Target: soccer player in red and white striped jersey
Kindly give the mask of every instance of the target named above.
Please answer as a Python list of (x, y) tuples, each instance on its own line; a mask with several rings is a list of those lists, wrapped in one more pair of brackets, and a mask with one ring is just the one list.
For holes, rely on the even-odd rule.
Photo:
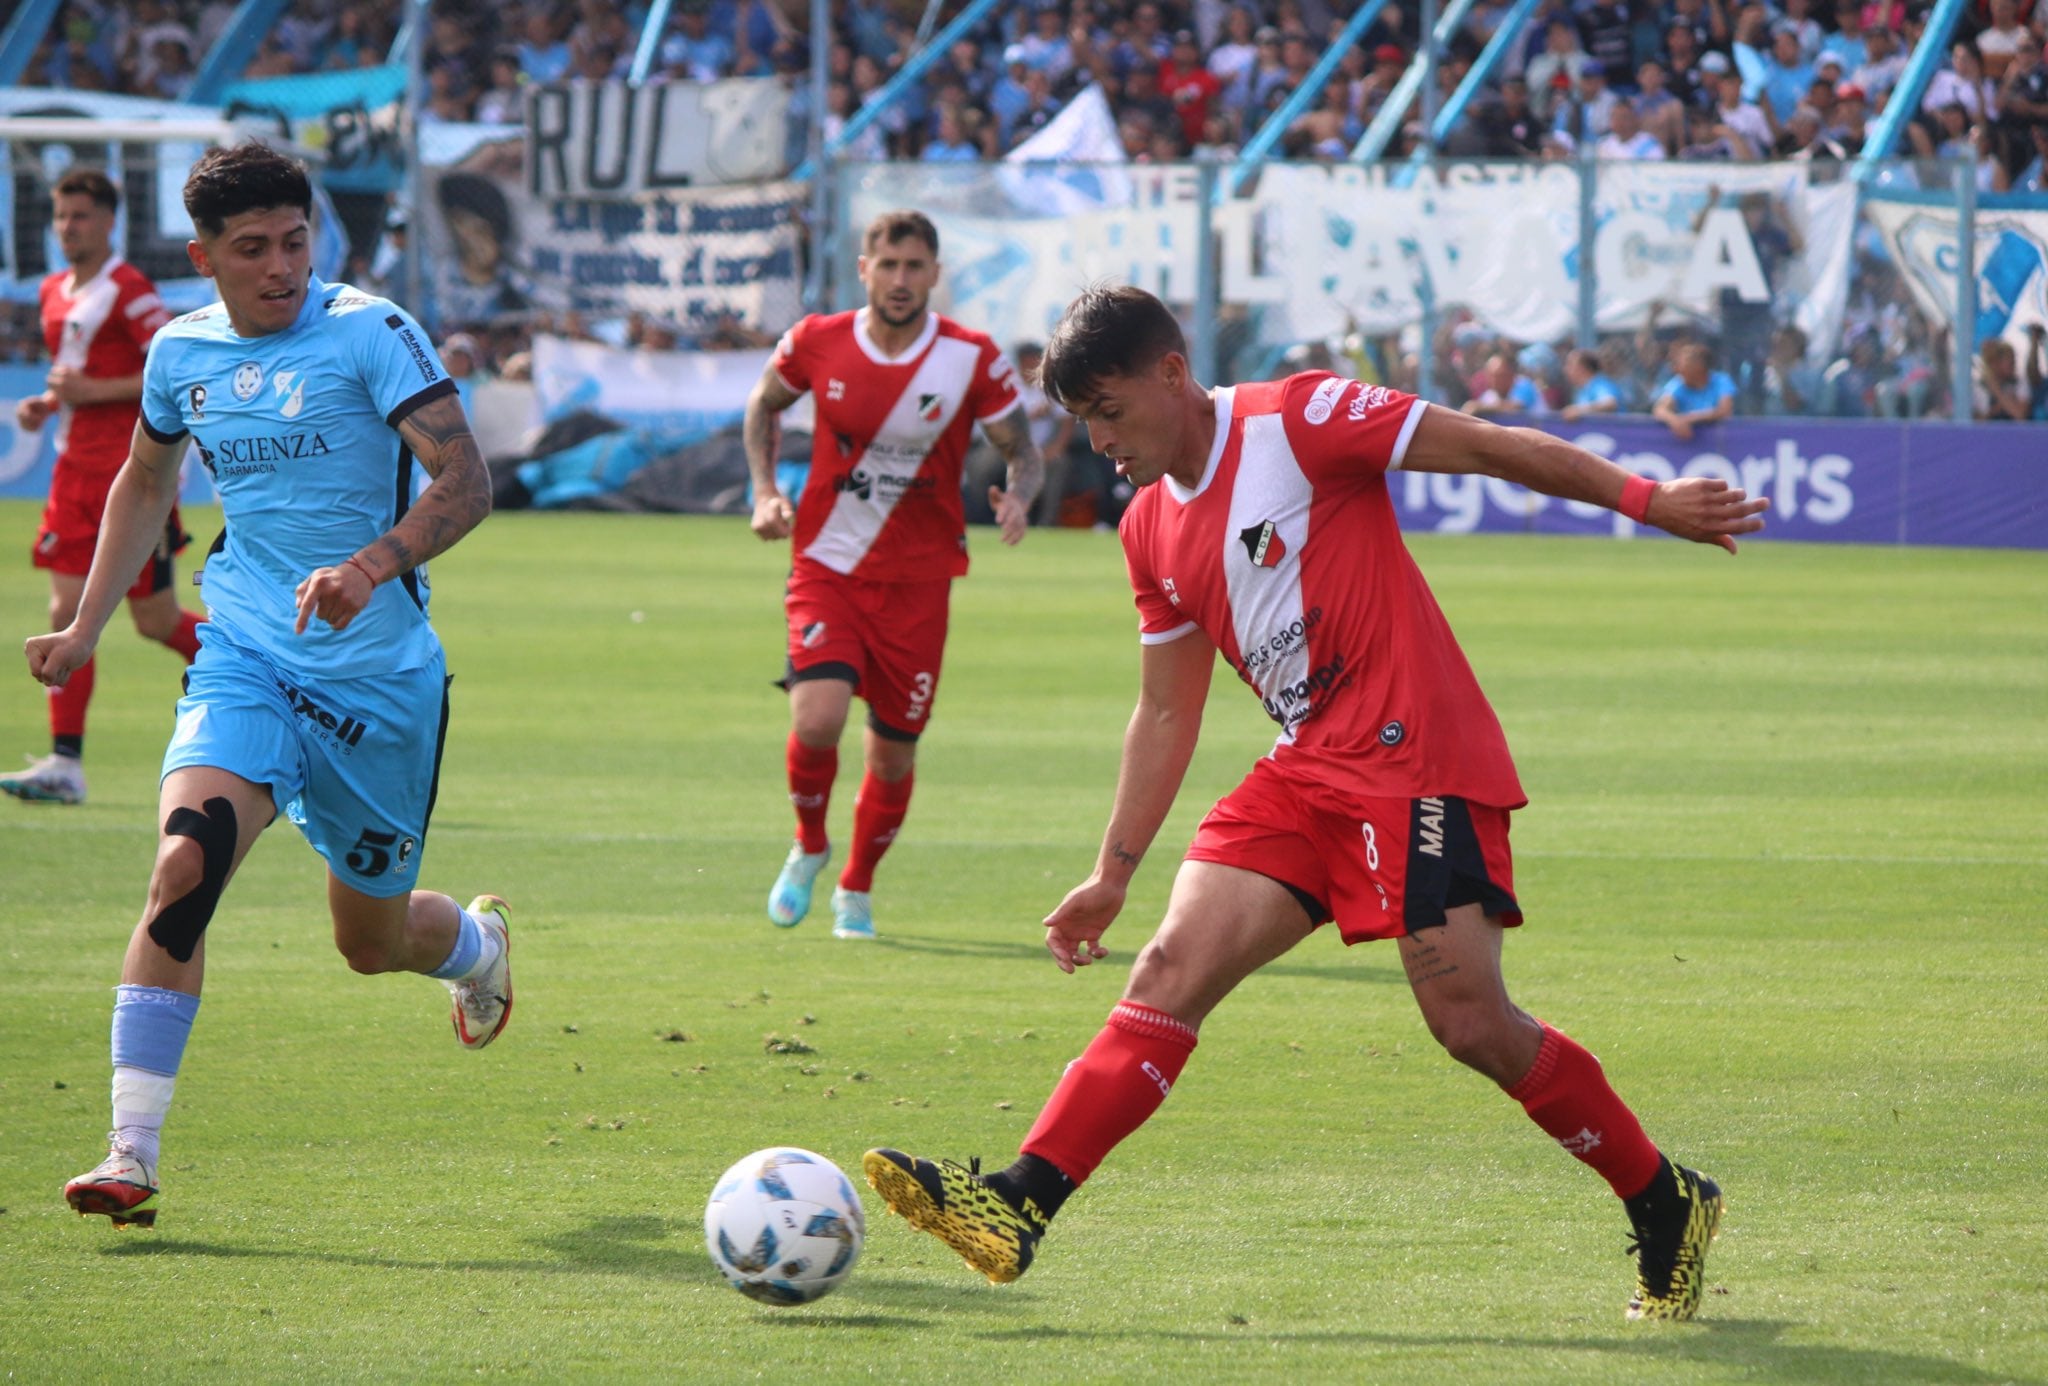
[[(56, 417), (58, 453), (48, 499), (33, 551), (33, 564), (50, 572), (50, 630), (66, 628), (76, 611), (95, 549), (108, 492), (128, 453), (139, 415), (143, 364), (150, 340), (170, 316), (150, 279), (113, 252), (112, 238), (120, 194), (110, 178), (96, 169), (74, 169), (60, 178), (53, 191), (55, 229), (69, 268), (50, 273), (40, 285), (40, 323), (53, 363), (43, 393), (18, 402), (14, 418), (23, 431), (34, 432)], [(62, 686), (47, 690), (53, 751), (21, 772), (0, 778), (0, 790), (22, 799), (75, 803), (86, 796), (82, 760), (86, 713), (94, 685), (94, 662), (88, 661)], [(126, 594), (139, 633), (172, 649), (190, 663), (198, 649), (199, 616), (179, 606), (173, 586), (172, 557), (187, 541), (174, 507), (157, 548)]]
[[(793, 561), (786, 591), (787, 661), (784, 680), (793, 713), (785, 764), (798, 833), (767, 901), (770, 921), (789, 928), (808, 913), (813, 882), (830, 858), (825, 818), (838, 767), (838, 744), (856, 691), (868, 704), (863, 781), (855, 802), (851, 850), (833, 895), (835, 937), (874, 937), (870, 892), (875, 869), (905, 819), (914, 781), (914, 753), (938, 692), (952, 581), (968, 572), (961, 467), (977, 423), (1007, 463), (1007, 485), (988, 492), (1004, 544), (1020, 543), (1044, 473), (1009, 361), (990, 338), (930, 311), (928, 299), (939, 278), (938, 231), (922, 213), (905, 210), (880, 215), (866, 230), (858, 269), (869, 303), (861, 311), (805, 317), (784, 336), (748, 402), (743, 431), (756, 502), (751, 527), (765, 541), (793, 540)], [(815, 405), (812, 456), (805, 485), (794, 506), (775, 478), (782, 412), (808, 392)]]
[(1549, 434), (1495, 424), (1388, 389), (1321, 373), (1209, 391), (1191, 377), (1181, 330), (1167, 307), (1139, 289), (1099, 287), (1072, 304), (1045, 350), (1044, 384), (1138, 491), (1120, 530), (1140, 619), (1141, 693), (1127, 736), (1113, 809), (1094, 872), (1046, 918), (1048, 951), (1067, 973), (1106, 955), (1099, 942), (1184, 780), (1219, 651), (1280, 726), (1275, 747), (1204, 819), (1176, 879), (1164, 923), (1138, 957), (1105, 1029), (1063, 1075), (1011, 1167), (991, 1176), (889, 1150), (869, 1151), (864, 1168), (894, 1209), (942, 1237), (993, 1280), (1021, 1275), (1059, 1204), (1161, 1105), (1195, 1047), (1200, 1024), (1239, 982), (1331, 920), (1345, 943), (1395, 939), (1427, 1026), (1453, 1057), (1493, 1080), (1554, 1140), (1600, 1175), (1623, 1201), (1636, 1233), (1638, 1275), (1628, 1317), (1689, 1318), (1698, 1306), (1704, 1254), (1721, 1216), (1718, 1186), (1662, 1155), (1586, 1049), (1512, 1003), (1501, 975), (1502, 932), (1523, 920), (1512, 882), (1508, 816), (1526, 802), (1499, 723), (1400, 535), (1385, 476), (1390, 469), (1486, 474), (1569, 500), (1609, 507), (1685, 538), (1735, 550), (1735, 536), (1759, 530), (1765, 503), (1710, 477), (1654, 483)]

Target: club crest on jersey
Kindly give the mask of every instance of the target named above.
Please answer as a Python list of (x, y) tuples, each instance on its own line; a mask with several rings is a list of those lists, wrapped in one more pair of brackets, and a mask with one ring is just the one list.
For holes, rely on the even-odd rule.
[(1254, 566), (1269, 568), (1277, 567), (1288, 551), (1277, 531), (1275, 522), (1269, 520), (1243, 529), (1239, 537), (1244, 544)]
[(938, 422), (943, 413), (944, 399), (941, 394), (920, 394), (917, 411), (919, 418), (926, 422)]
[(202, 384), (195, 384), (188, 388), (188, 404), (192, 419), (196, 421), (204, 418), (204, 408), (208, 395), (206, 387)]
[(262, 368), (258, 363), (251, 361), (243, 363), (235, 369), (232, 380), (232, 390), (238, 401), (246, 402), (255, 396), (261, 387), (264, 378)]
[(302, 410), (303, 404), (304, 381), (296, 371), (281, 371), (273, 379), (274, 392), (281, 399), (280, 410), (281, 416), (288, 419), (297, 417)]

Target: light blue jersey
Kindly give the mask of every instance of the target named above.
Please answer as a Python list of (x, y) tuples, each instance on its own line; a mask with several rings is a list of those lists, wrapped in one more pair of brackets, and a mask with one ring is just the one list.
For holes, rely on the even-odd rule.
[(395, 427), (417, 407), (457, 390), (419, 326), (389, 300), (311, 278), (303, 311), (289, 329), (265, 337), (241, 338), (220, 304), (175, 319), (153, 338), (145, 367), (141, 421), (152, 438), (168, 444), (190, 433), (221, 497), (227, 527), (204, 563), (203, 593), (214, 627), (231, 642), (258, 651), (282, 668), (317, 677), (360, 677), (367, 671), (420, 669), (439, 658), (439, 643), (428, 622), (428, 583), (423, 567), (376, 588), (367, 607), (339, 634), (315, 616), (303, 635), (294, 635), (296, 585), (314, 570), (341, 563), (393, 527), (413, 498), (413, 459)]

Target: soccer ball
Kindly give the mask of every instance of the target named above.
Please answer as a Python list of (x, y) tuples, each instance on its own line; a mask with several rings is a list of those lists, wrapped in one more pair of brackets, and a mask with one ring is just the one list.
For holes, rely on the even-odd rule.
[(864, 1211), (852, 1185), (835, 1164), (819, 1154), (793, 1147), (772, 1147), (749, 1154), (732, 1165), (716, 1182), (705, 1212), (706, 1246), (713, 1262), (734, 1288), (753, 1299), (773, 1305), (805, 1304), (827, 1294), (844, 1279), (858, 1259), (864, 1239)]

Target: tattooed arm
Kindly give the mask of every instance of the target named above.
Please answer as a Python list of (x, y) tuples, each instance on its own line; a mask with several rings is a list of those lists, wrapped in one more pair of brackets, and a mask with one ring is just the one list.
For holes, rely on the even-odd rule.
[(421, 406), (397, 424), (398, 433), (433, 480), (393, 528), (337, 565), (316, 570), (298, 585), (296, 633), (302, 633), (315, 615), (337, 630), (344, 629), (368, 603), (376, 585), (400, 576), (451, 548), (490, 513), (493, 497), (489, 473), (458, 395), (450, 392)]
[(1174, 640), (1142, 646), (1140, 696), (1125, 737), (1113, 807), (1094, 872), (1046, 918), (1046, 946), (1062, 970), (1068, 972), (1106, 955), (1098, 940), (1122, 908), (1129, 882), (1173, 803), (1195, 749), (1215, 661), (1215, 648), (1205, 636), (1192, 632)]
[(755, 499), (751, 528), (765, 542), (789, 537), (793, 527), (794, 511), (788, 498), (782, 495), (776, 480), (775, 469), (781, 442), (781, 414), (801, 397), (789, 386), (771, 360), (750, 395), (744, 412), (743, 441)]
[(1044, 482), (1044, 463), (1037, 447), (1031, 439), (1028, 414), (1024, 408), (1014, 408), (1008, 414), (982, 423), (983, 433), (1003, 456), (1007, 464), (1007, 489), (991, 486), (988, 496), (1005, 544), (1016, 545), (1024, 537), (1031, 508)]

